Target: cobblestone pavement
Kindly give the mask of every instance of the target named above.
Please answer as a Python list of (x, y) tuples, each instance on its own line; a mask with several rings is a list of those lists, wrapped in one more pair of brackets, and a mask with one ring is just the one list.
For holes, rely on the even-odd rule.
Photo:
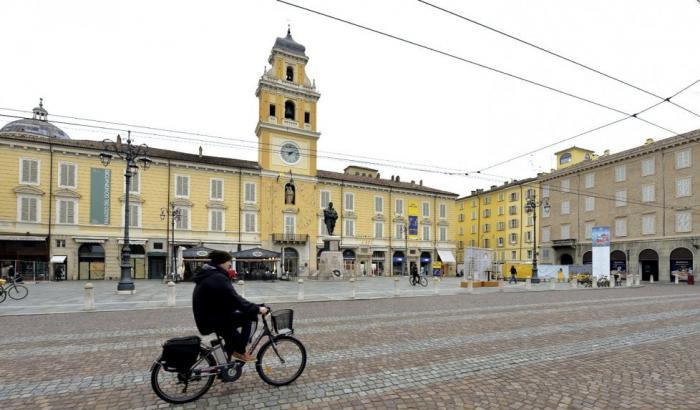
[[(277, 388), (264, 384), (250, 365), (238, 382), (226, 385), (217, 380), (211, 390), (201, 399), (182, 408), (381, 408), (606, 409), (611, 408), (700, 409), (700, 288), (668, 285), (564, 292), (497, 292), (416, 297), (273, 304), (273, 308), (294, 308), (296, 334), (305, 344), (310, 355), (306, 371), (293, 385)], [(169, 337), (195, 334), (190, 308), (180, 308), (40, 315), (18, 315), (1, 317), (0, 401), (3, 409), (52, 408), (116, 409), (169, 407), (151, 392), (148, 369), (159, 353), (161, 343)]]

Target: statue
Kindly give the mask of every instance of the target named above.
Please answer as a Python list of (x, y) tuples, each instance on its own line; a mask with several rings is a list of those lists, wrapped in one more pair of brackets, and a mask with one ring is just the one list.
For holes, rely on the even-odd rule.
[(288, 182), (285, 186), (285, 204), (288, 205), (294, 205), (295, 203), (295, 188), (293, 184)]
[(335, 225), (338, 215), (336, 211), (333, 207), (333, 203), (329, 202), (327, 209), (324, 209), (324, 222), (327, 229), (328, 235), (333, 235)]

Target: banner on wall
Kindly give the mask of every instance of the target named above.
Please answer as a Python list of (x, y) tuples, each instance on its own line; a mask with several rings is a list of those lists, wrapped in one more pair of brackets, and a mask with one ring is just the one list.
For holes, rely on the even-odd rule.
[(111, 169), (92, 168), (90, 178), (90, 223), (94, 224), (109, 225), (110, 221), (111, 178)]
[(418, 239), (418, 224), (419, 206), (417, 201), (411, 200), (408, 204), (408, 235), (409, 239)]

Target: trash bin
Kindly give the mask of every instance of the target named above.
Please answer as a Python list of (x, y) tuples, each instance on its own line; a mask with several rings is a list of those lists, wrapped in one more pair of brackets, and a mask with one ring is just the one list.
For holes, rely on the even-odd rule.
[(687, 284), (690, 285), (694, 285), (694, 275), (690, 274), (688, 274), (687, 279)]

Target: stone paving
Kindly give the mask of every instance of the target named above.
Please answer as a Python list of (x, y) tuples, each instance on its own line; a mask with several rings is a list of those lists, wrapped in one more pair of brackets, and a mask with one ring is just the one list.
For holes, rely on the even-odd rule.
[[(433, 296), (274, 303), (273, 308), (294, 308), (296, 334), (306, 346), (309, 354), (307, 370), (293, 385), (277, 388), (264, 384), (250, 365), (237, 383), (223, 384), (219, 380), (201, 400), (179, 408), (393, 408), (593, 409), (646, 408), (653, 409), (700, 408), (700, 349), (700, 289), (692, 286), (657, 285), (633, 288), (546, 292), (490, 292)], [(3, 409), (48, 408), (152, 408), (169, 407), (151, 392), (148, 370), (165, 338), (196, 333), (190, 307), (165, 308), (31, 315), (8, 315), (0, 318), (4, 332), (0, 338), (0, 401)]]

